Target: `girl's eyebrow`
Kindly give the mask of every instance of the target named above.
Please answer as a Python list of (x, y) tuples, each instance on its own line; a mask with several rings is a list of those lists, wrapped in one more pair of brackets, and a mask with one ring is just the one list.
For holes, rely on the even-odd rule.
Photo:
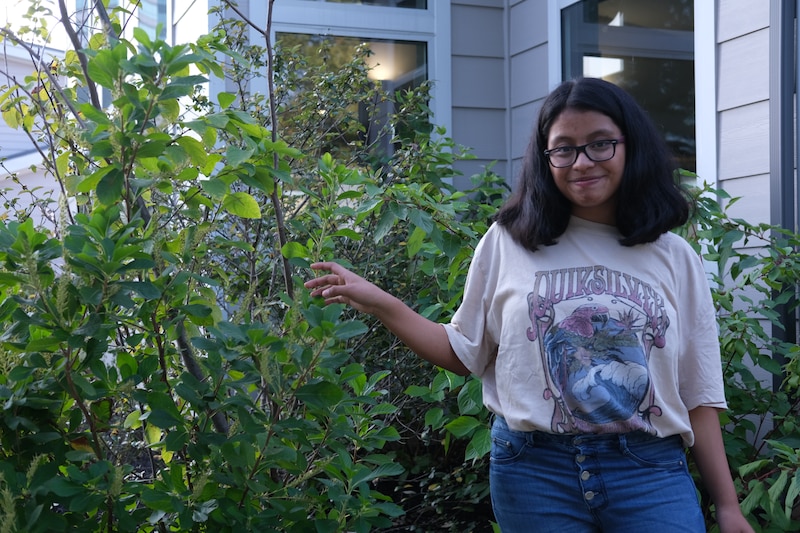
[[(620, 137), (622, 134), (617, 134), (612, 131), (608, 129), (600, 129), (592, 132), (586, 135), (587, 138), (591, 138), (606, 137), (613, 138)], [(573, 142), (573, 137), (566, 135), (563, 135), (555, 137), (550, 141), (554, 142)]]

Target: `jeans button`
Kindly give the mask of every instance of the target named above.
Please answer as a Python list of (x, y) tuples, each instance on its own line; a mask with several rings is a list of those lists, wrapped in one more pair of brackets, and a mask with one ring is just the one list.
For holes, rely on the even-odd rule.
[(588, 501), (592, 500), (594, 498), (595, 494), (593, 491), (588, 491), (584, 493), (584, 498)]
[(591, 473), (587, 471), (583, 471), (580, 476), (583, 481), (584, 481), (588, 480), (591, 476)]
[(579, 463), (583, 463), (586, 459), (586, 456), (581, 454), (576, 457), (576, 461)]

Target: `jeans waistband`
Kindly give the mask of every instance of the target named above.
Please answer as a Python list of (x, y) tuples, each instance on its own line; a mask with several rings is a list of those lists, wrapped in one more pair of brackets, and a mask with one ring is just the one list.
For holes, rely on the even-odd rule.
[(523, 436), (530, 445), (535, 442), (541, 444), (547, 442), (564, 446), (573, 446), (581, 444), (601, 444), (632, 443), (654, 441), (668, 442), (673, 441), (682, 445), (682, 439), (680, 435), (674, 435), (664, 438), (641, 431), (636, 431), (625, 433), (602, 433), (592, 434), (588, 433), (560, 434), (538, 431), (522, 431), (510, 429), (503, 417), (495, 415), (494, 423), (503, 426), (507, 430)]

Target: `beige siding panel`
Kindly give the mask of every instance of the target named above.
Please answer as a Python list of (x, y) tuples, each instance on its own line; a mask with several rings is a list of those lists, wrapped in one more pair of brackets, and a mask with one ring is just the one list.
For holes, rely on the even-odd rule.
[[(13, 158), (37, 152), (31, 141), (21, 128), (17, 129), (12, 128), (6, 124), (5, 120), (0, 119), (0, 158)], [(0, 77), (0, 85), (4, 86), (0, 92), (5, 92), (6, 86), (12, 86), (15, 82), (24, 86), (26, 77), (34, 75), (36, 70), (30, 59), (14, 57), (10, 55), (4, 60)], [(13, 171), (19, 169), (8, 169)]]
[(512, 134), (511, 157), (515, 159), (523, 157), (533, 132), (535, 123), (540, 106), (542, 100), (538, 100), (512, 110), (511, 115), (511, 128)]
[[(719, 182), (724, 184), (724, 180), (746, 176), (751, 176), (769, 173), (769, 102), (765, 101), (727, 111), (720, 113), (719, 164)], [(767, 184), (760, 185), (768, 189)]]
[(500, 162), (494, 163), (494, 161), (477, 159), (466, 161), (459, 161), (454, 166), (455, 170), (462, 173), (462, 175), (454, 177), (453, 181), (453, 185), (461, 190), (473, 187), (472, 176), (482, 173), (490, 165), (492, 172), (503, 177), (507, 176), (507, 164)]
[[(505, 3), (504, 0), (451, 0), (451, 8), (461, 5), (469, 6), (488, 7), (503, 8)], [(429, 0), (432, 1), (444, 1), (442, 0)]]
[(452, 58), (452, 85), (453, 89), (452, 102), (453, 107), (505, 108), (505, 95), (504, 88), (505, 68), (503, 59), (492, 59), (461, 56)]
[(526, 104), (544, 96), (548, 93), (548, 73), (546, 67), (548, 61), (546, 45), (542, 45), (512, 57), (510, 61), (510, 105), (514, 107)]
[[(770, 2), (763, 0), (718, 0), (718, 16), (717, 41), (721, 42), (769, 27), (769, 18)], [(702, 1), (714, 1), (712, 0), (698, 0)]]
[(487, 160), (502, 159), (506, 156), (505, 114), (504, 110), (471, 109), (460, 109), (456, 108), (453, 112), (453, 123), (454, 131), (458, 134), (453, 136), (454, 141), (459, 144), (473, 149), (474, 155), (481, 159)]
[(726, 180), (723, 185), (723, 189), (734, 198), (742, 198), (730, 205), (726, 210), (727, 214), (736, 218), (741, 218), (752, 224), (770, 223), (770, 197), (769, 174), (758, 175)]
[(488, 57), (503, 58), (505, 54), (503, 16), (504, 12), (502, 8), (493, 8), (453, 5), (451, 13), (452, 27), (452, 52), (453, 56), (466, 55), (480, 57)]
[(719, 73), (718, 96), (718, 110), (725, 110), (759, 101), (767, 100), (769, 96), (769, 29), (763, 29), (723, 43), (718, 48)]
[[(546, 43), (548, 38), (547, 23), (547, 2), (540, 0), (527, 0), (510, 8), (509, 23), (510, 27), (509, 38), (509, 52), (512, 57), (517, 54)], [(546, 75), (547, 67), (546, 56), (545, 61), (537, 65)]]

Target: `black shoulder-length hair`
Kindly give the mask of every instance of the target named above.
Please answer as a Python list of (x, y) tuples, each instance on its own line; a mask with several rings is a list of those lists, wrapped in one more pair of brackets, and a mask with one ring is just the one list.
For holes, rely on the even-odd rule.
[(612, 83), (593, 78), (580, 78), (564, 82), (551, 92), (541, 107), (535, 129), (525, 155), (519, 179), (513, 194), (496, 215), (495, 220), (506, 228), (515, 240), (527, 249), (534, 251), (540, 246), (554, 244), (567, 228), (571, 214), (571, 204), (555, 185), (550, 166), (544, 153), (552, 124), (565, 109), (599, 112), (609, 117), (620, 129), (625, 140), (625, 162), (623, 174), (617, 194), (616, 225), (622, 236), (621, 245), (630, 246), (654, 241), (662, 234), (685, 223), (690, 213), (690, 200), (676, 180), (675, 174), (676, 166), (663, 137), (647, 114), (628, 93)]

